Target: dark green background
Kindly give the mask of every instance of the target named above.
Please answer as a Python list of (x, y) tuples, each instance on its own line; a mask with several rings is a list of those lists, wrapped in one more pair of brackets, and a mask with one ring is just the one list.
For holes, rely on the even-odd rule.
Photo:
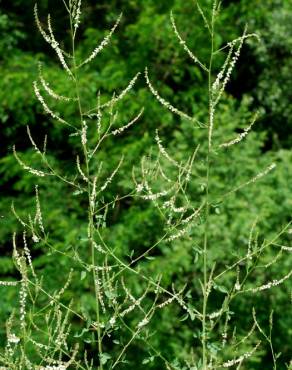
[[(272, 162), (277, 162), (277, 169), (258, 184), (232, 197), (211, 212), (211, 233), (212, 259), (217, 261), (217, 267), (224, 266), (226, 259), (245, 250), (251, 225), (258, 215), (261, 239), (273, 236), (291, 217), (292, 154), (291, 150), (292, 98), (292, 3), (287, 0), (228, 0), (222, 2), (222, 12), (217, 27), (216, 43), (218, 47), (242, 34), (246, 23), (250, 32), (259, 32), (261, 43), (253, 39), (244, 44), (240, 60), (217, 113), (215, 141), (222, 144), (246, 127), (255, 109), (260, 111), (260, 117), (246, 142), (218, 155), (214, 166), (212, 184), (215, 193), (221, 193), (249, 179)], [(52, 51), (38, 33), (33, 16), (34, 1), (22, 0), (2, 1), (0, 5), (0, 263), (0, 279), (18, 277), (11, 258), (12, 248), (11, 237), (14, 230), (21, 240), (21, 228), (10, 211), (12, 201), (22, 216), (34, 212), (34, 187), (38, 182), (46, 227), (55, 248), (63, 251), (70, 245), (82, 246), (82, 238), (86, 232), (86, 211), (83, 197), (73, 197), (66, 187), (55, 180), (39, 179), (23, 171), (12, 154), (12, 146), (16, 145), (17, 151), (26, 162), (37, 167), (38, 163), (26, 134), (26, 126), (29, 125), (37, 143), (41, 144), (46, 133), (48, 137), (48, 153), (52, 163), (62, 172), (70, 175), (75, 173), (74, 160), (79, 147), (74, 138), (68, 137), (68, 130), (45, 115), (33, 92), (32, 83), (37, 77), (37, 61), (43, 61), (45, 77), (60, 94), (69, 94), (72, 88)], [(106, 97), (111, 97), (113, 91), (121, 91), (132, 77), (147, 66), (152, 80), (161, 94), (179, 108), (204, 120), (207, 113), (207, 82), (200, 69), (193, 65), (180, 46), (171, 29), (169, 15), (170, 9), (174, 12), (179, 29), (191, 48), (207, 64), (209, 55), (209, 47), (206, 30), (192, 0), (99, 0), (83, 2), (82, 23), (77, 41), (77, 54), (79, 58), (88, 55), (123, 10), (122, 21), (109, 46), (81, 73), (83, 104), (89, 107), (99, 90)], [(136, 86), (119, 108), (121, 122), (126, 122), (144, 106), (145, 111), (142, 119), (125, 134), (107, 142), (99, 152), (97, 162), (103, 160), (108, 172), (115, 167), (123, 152), (125, 161), (118, 177), (107, 190), (105, 199), (111, 201), (115, 194), (124, 194), (132, 188), (131, 169), (133, 165), (139, 167), (139, 160), (154, 144), (155, 129), (159, 129), (165, 145), (177, 160), (184, 160), (199, 143), (206, 150), (206, 133), (195, 129), (187, 122), (172, 115), (157, 103), (147, 88), (142, 74)], [(132, 250), (138, 255), (149, 247), (160, 235), (162, 223), (158, 213), (147, 203), (127, 199), (120, 202), (108, 218), (105, 233), (108, 242), (123, 256), (130, 255)], [(279, 369), (286, 369), (291, 357), (291, 283), (287, 282), (280, 287), (264, 292), (259, 296), (241, 295), (232, 308), (235, 313), (237, 332), (246, 332), (252, 323), (251, 308), (256, 305), (259, 320), (266, 328), (270, 310), (274, 310), (274, 342), (276, 352), (282, 352), (279, 362)], [(195, 277), (200, 273), (202, 265), (193, 248), (193, 241), (201, 236), (199, 228), (189, 239), (177, 241), (171, 248), (163, 245), (154, 252), (155, 259), (143, 262), (141, 267), (154, 276), (164, 270), (164, 285), (188, 282), (192, 288), (194, 303), (201, 294)], [(183, 369), (183, 359), (188, 357), (195, 340), (193, 334), (197, 329), (196, 324), (178, 321), (184, 315), (178, 307), (168, 307), (155, 316), (150, 329), (157, 332), (150, 341), (170, 360), (177, 359), (178, 369)], [(71, 267), (70, 260), (57, 257), (41, 245), (31, 244), (36, 271), (45, 276), (48, 290), (53, 291), (64, 283), (65, 278), (55, 272), (61, 269), (66, 275)], [(44, 22), (47, 12), (51, 14), (56, 35), (65, 47), (70, 47), (68, 21), (61, 0), (39, 0), (39, 15)], [(257, 270), (253, 277), (255, 287), (275, 278), (280, 279), (291, 267), (291, 258), (287, 253), (270, 269)], [(157, 358), (143, 366), (142, 361), (149, 356), (149, 350), (139, 341), (129, 348), (127, 368), (147, 368), (160, 369), (162, 365)], [(17, 292), (12, 288), (0, 287), (1, 307), (0, 344), (5, 345), (5, 320), (14, 306)], [(67, 302), (77, 292), (80, 310), (91, 308), (93, 291), (88, 281), (78, 285), (78, 277), (65, 298)], [(259, 352), (244, 369), (272, 369), (271, 357), (267, 344), (263, 343)], [(77, 115), (77, 107), (61, 103), (54, 108), (73, 122)], [(202, 196), (200, 186), (205, 182), (198, 177), (190, 188), (192, 200)], [(211, 299), (210, 306), (216, 308), (224, 295), (221, 291)], [(263, 259), (266, 263), (274, 257), (277, 251), (271, 247)], [(139, 293), (139, 283), (129, 276), (129, 284)], [(219, 70), (224, 59), (219, 55), (215, 62), (215, 72)], [(281, 241), (287, 246), (291, 242), (291, 235), (286, 233)], [(202, 0), (203, 9), (210, 9), (210, 1)], [(203, 155), (198, 160), (198, 176), (201, 170)], [(109, 340), (107, 352), (116, 353)], [(76, 322), (74, 329), (78, 333), (80, 323)], [(92, 351), (90, 344), (84, 343), (84, 347)], [(81, 274), (74, 265), (76, 277)], [(173, 315), (177, 320), (169, 320)]]

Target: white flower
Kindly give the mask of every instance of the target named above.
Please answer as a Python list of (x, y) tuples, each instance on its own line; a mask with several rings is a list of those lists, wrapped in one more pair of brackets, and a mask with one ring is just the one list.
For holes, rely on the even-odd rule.
[(139, 194), (143, 189), (144, 188), (143, 184), (137, 184), (136, 190)]
[(138, 327), (139, 329), (143, 327), (144, 326), (146, 326), (149, 322), (149, 320), (145, 317), (142, 321), (138, 323)]
[(15, 333), (11, 333), (9, 334), (7, 339), (9, 343), (17, 344), (20, 340), (21, 339), (14, 334)]
[(238, 281), (235, 285), (235, 290), (239, 291), (241, 288), (241, 286), (239, 282)]
[(40, 242), (39, 241), (39, 238), (34, 234), (33, 233), (32, 240), (36, 243)]
[(114, 317), (112, 317), (109, 322), (109, 323), (112, 327), (115, 323), (116, 321), (116, 318)]

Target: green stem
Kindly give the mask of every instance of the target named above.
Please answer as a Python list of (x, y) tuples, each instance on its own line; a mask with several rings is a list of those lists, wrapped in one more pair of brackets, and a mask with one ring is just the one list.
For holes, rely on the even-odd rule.
[[(86, 176), (88, 180), (87, 184), (88, 204), (88, 237), (90, 245), (91, 255), (92, 275), (95, 292), (96, 311), (97, 331), (98, 343), (98, 347), (99, 359), (102, 354), (102, 342), (100, 326), (100, 318), (99, 297), (98, 284), (96, 284), (97, 279), (96, 272), (94, 268), (95, 264), (94, 232), (94, 207), (91, 203), (92, 189), (91, 191), (90, 174), (88, 152), (87, 148), (86, 143), (82, 143), (86, 170)], [(83, 126), (83, 112), (81, 103), (80, 94), (78, 75), (75, 54), (75, 33), (73, 29), (71, 13), (70, 15), (70, 24), (72, 40), (72, 53), (73, 61), (74, 79), (76, 95), (78, 106), (80, 121), (81, 129)], [(100, 360), (99, 369), (103, 370), (103, 366)]]
[(205, 203), (206, 201), (205, 215), (203, 257), (203, 289), (202, 330), (202, 354), (203, 370), (207, 369), (208, 356), (207, 355), (207, 346), (206, 323), (206, 318), (208, 298), (208, 274), (207, 257), (208, 249), (209, 227), (209, 222), (210, 206), (209, 202), (210, 196), (210, 159), (212, 143), (212, 134), (214, 114), (213, 107), (212, 78), (212, 70), (214, 47), (214, 13), (212, 14), (211, 31), (211, 50), (208, 73), (208, 86), (209, 108), (208, 138), (208, 147), (206, 159), (206, 182)]

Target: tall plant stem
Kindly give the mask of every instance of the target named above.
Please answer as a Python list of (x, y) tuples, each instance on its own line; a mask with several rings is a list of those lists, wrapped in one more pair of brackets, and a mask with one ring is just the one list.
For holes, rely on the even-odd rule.
[[(88, 207), (88, 237), (90, 246), (91, 260), (92, 272), (93, 284), (95, 291), (96, 313), (98, 348), (99, 358), (101, 358), (102, 352), (102, 340), (100, 327), (100, 323), (99, 290), (99, 284), (97, 284), (97, 279), (98, 279), (95, 268), (95, 259), (94, 236), (94, 212), (95, 214), (94, 206), (91, 201), (92, 195), (92, 189), (90, 180), (89, 157), (86, 142), (82, 142), (83, 152), (85, 164), (86, 176), (88, 180), (87, 183)], [(75, 50), (75, 32), (73, 28), (73, 24), (71, 14), (70, 15), (70, 24), (72, 43), (73, 70), (75, 89), (80, 119), (80, 124), (81, 130), (83, 127), (83, 111), (80, 97), (80, 93), (78, 71), (76, 63)], [(99, 370), (103, 370), (103, 366), (101, 361), (99, 361)]]
[(212, 69), (214, 49), (214, 7), (213, 9), (212, 15), (211, 30), (211, 48), (209, 64), (208, 75), (208, 88), (209, 106), (209, 110), (208, 117), (209, 115), (208, 130), (208, 146), (206, 160), (206, 184), (205, 201), (206, 205), (205, 210), (204, 241), (203, 248), (203, 303), (202, 316), (203, 314), (202, 323), (202, 354), (203, 370), (207, 369), (208, 358), (207, 353), (207, 344), (206, 321), (207, 307), (209, 291), (208, 282), (208, 273), (207, 258), (209, 239), (209, 222), (210, 206), (209, 202), (210, 196), (210, 175), (211, 165), (210, 160), (212, 144), (212, 137), (214, 114), (213, 102), (212, 83)]

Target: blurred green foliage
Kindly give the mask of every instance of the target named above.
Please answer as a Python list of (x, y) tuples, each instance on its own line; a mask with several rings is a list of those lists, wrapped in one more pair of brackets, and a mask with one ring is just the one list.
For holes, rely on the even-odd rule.
[[(214, 140), (219, 144), (232, 138), (247, 125), (256, 109), (260, 109), (260, 121), (245, 142), (228, 150), (215, 153), (211, 187), (214, 194), (221, 194), (249, 179), (273, 162), (278, 164), (277, 169), (258, 183), (229, 197), (223, 204), (214, 199), (211, 220), (212, 260), (227, 265), (226, 256), (242, 255), (247, 247), (250, 228), (255, 218), (259, 217), (259, 231), (266, 239), (274, 235), (290, 220), (292, 204), (291, 195), (292, 172), (291, 131), (292, 119), (291, 90), (292, 3), (284, 0), (250, 1), (223, 1), (223, 12), (218, 28), (217, 47), (242, 33), (245, 23), (249, 23), (249, 32), (259, 32), (262, 42), (250, 41), (244, 46), (240, 61), (219, 110)], [(46, 116), (33, 93), (32, 81), (36, 79), (39, 60), (43, 63), (44, 75), (59, 94), (70, 94), (70, 86), (54, 55), (42, 41), (34, 25), (32, 1), (15, 0), (1, 4), (0, 21), (0, 67), (1, 71), (0, 88), (0, 175), (1, 196), (0, 201), (0, 278), (15, 277), (17, 273), (11, 260), (11, 235), (15, 231), (20, 235), (21, 227), (10, 210), (12, 202), (22, 217), (34, 212), (34, 187), (38, 182), (45, 223), (55, 250), (64, 252), (69, 245), (81, 246), (86, 233), (86, 216), (81, 195), (72, 196), (65, 185), (54, 180), (40, 180), (22, 170), (12, 154), (13, 144), (24, 162), (37, 166), (37, 162), (26, 134), (28, 124), (37, 143), (41, 145), (48, 134), (48, 151), (51, 163), (63, 173), (73, 177), (75, 173), (74, 160), (77, 148), (73, 137), (69, 138), (67, 130)], [(109, 99), (115, 91), (120, 92), (135, 74), (148, 66), (150, 76), (161, 95), (183, 110), (204, 120), (207, 110), (206, 81), (200, 70), (193, 66), (171, 31), (169, 12), (173, 10), (180, 30), (191, 49), (196, 51), (203, 62), (207, 62), (209, 50), (204, 25), (191, 0), (141, 0), (102, 0), (97, 2), (86, 0), (82, 16), (82, 26), (77, 55), (80, 60), (92, 50), (115, 20), (120, 11), (124, 12), (123, 20), (110, 45), (90, 66), (86, 66), (81, 77), (83, 104), (90, 106), (99, 91)], [(203, 154), (206, 149), (206, 132), (197, 128), (165, 111), (150, 94), (141, 75), (135, 88), (119, 106), (119, 120), (124, 123), (144, 106), (144, 116), (129, 132), (106, 143), (98, 155), (97, 161), (103, 161), (105, 168), (113, 169), (123, 153), (125, 161), (117, 178), (105, 193), (105, 200), (113, 200), (115, 195), (125, 195), (134, 186), (131, 177), (132, 166), (140, 167), (139, 157), (147, 154), (154, 143), (155, 129), (159, 129), (164, 144), (177, 161), (186, 160), (199, 143)], [(118, 202), (104, 231), (105, 237), (119, 255), (138, 255), (160, 237), (162, 220), (153, 206), (126, 198)], [(233, 309), (237, 319), (237, 331), (243, 334), (252, 323), (251, 306), (260, 304), (258, 319), (265, 324), (272, 308), (275, 312), (274, 339), (276, 351), (281, 353), (279, 369), (283, 369), (290, 360), (292, 321), (289, 282), (257, 298), (241, 295)], [(173, 244), (172, 248), (163, 244), (152, 254), (156, 258), (143, 261), (143, 269), (157, 276), (162, 269), (166, 285), (188, 283), (199, 296), (199, 285), (195, 278), (202, 269), (202, 264), (191, 237)], [(183, 312), (177, 307), (170, 306), (154, 318), (151, 329), (157, 333), (150, 339), (154, 347), (161, 348), (169, 359), (178, 359), (178, 365), (191, 355), (187, 352), (195, 340), (196, 325), (182, 327)], [(53, 291), (64, 283), (64, 276), (55, 273), (62, 268), (65, 277), (71, 267), (70, 260), (40, 244), (32, 245), (35, 267), (45, 279), (48, 290)], [(57, 36), (65, 45), (69, 45), (68, 31), (64, 27), (66, 16), (60, 0), (39, 0), (40, 15), (51, 11)], [(142, 368), (161, 369), (159, 360), (148, 356), (143, 343), (136, 343), (129, 351), (127, 368)], [(90, 311), (94, 304), (92, 288), (85, 279), (70, 287), (65, 300), (77, 295), (81, 311)], [(272, 268), (254, 276), (255, 287), (286, 274), (291, 266), (291, 257), (284, 256)], [(1, 301), (0, 318), (3, 323), (12, 309), (16, 298), (13, 288), (0, 287)], [(190, 188), (193, 201), (201, 198), (204, 187), (204, 179), (199, 172), (203, 156), (198, 158), (197, 172)], [(258, 357), (247, 369), (272, 369), (269, 348), (264, 346)], [(57, 105), (52, 101), (51, 106), (73, 123), (77, 112), (76, 107), (62, 103)], [(211, 299), (210, 305), (215, 308), (224, 296), (219, 290)], [(139, 292), (139, 282), (129, 275), (129, 284)], [(192, 234), (194, 240), (202, 234), (199, 226)], [(1, 344), (3, 345), (5, 327), (0, 325)], [(291, 235), (286, 234), (282, 243), (291, 243)], [(204, 0), (201, 5), (208, 10), (211, 1)], [(273, 258), (277, 252), (271, 248), (267, 257)], [(221, 281), (222, 286), (231, 284), (227, 277)], [(223, 60), (220, 55), (216, 67), (218, 71)], [(79, 325), (76, 321), (74, 331), (78, 335)], [(84, 337), (84, 348), (91, 349)], [(179, 318), (172, 322), (170, 316)], [(200, 298), (193, 296), (194, 302)]]

